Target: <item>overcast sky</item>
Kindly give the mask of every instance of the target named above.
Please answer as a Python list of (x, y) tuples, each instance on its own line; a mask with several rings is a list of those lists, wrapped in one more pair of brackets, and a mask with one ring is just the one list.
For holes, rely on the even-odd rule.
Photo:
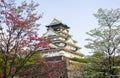
[(40, 14), (41, 13), (43, 12), (43, 18), (39, 21), (41, 21), (41, 27), (40, 34), (42, 34), (46, 32), (46, 28), (45, 25), (47, 25), (55, 18), (61, 21), (66, 24), (70, 27), (70, 34), (73, 35), (73, 39), (79, 42), (77, 43), (79, 44), (76, 44), (82, 48), (81, 51), (83, 53), (88, 56), (89, 52), (90, 51), (85, 48), (84, 47), (85, 44), (87, 44), (87, 41), (84, 40), (89, 37), (86, 34), (86, 32), (90, 31), (90, 30), (95, 28), (98, 27), (97, 21), (95, 17), (94, 18), (93, 13), (96, 13), (99, 8), (110, 9), (115, 9), (120, 8), (120, 0), (33, 0), (41, 5), (39, 7), (37, 10), (38, 10)]

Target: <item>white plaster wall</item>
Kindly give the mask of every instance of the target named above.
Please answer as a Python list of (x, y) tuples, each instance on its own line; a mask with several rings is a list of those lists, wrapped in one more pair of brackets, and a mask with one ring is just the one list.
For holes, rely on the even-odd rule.
[(55, 33), (51, 30), (47, 31), (43, 36), (47, 37), (47, 36), (51, 35), (55, 35)]
[(81, 56), (73, 54), (68, 52), (62, 51), (59, 52), (55, 52), (45, 53), (41, 56), (43, 57), (47, 57), (60, 56), (64, 56), (70, 58), (74, 58), (75, 57), (79, 58)]

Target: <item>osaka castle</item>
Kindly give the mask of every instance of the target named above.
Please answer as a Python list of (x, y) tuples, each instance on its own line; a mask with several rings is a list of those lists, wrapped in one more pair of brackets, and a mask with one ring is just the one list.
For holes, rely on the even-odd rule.
[(76, 57), (78, 58), (82, 56), (82, 54), (80, 52), (80, 46), (79, 48), (76, 44), (77, 42), (71, 37), (73, 36), (69, 34), (69, 31), (70, 27), (65, 24), (64, 24), (60, 21), (56, 19), (53, 19), (53, 20), (50, 24), (46, 26), (47, 28), (46, 34), (45, 32), (43, 35), (43, 37), (51, 40), (51, 44), (48, 45), (52, 48), (47, 48), (41, 51), (42, 57), (46, 57), (44, 58), (49, 57), (49, 58), (52, 57), (56, 57), (61, 56), (69, 58), (73, 58)]

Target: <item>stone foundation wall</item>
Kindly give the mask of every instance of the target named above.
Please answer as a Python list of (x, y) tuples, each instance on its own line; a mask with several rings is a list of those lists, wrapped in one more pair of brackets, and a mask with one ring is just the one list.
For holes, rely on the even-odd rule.
[(26, 71), (22, 71), (21, 74), (20, 72), (18, 78), (67, 78), (67, 72), (66, 65), (66, 61), (53, 61), (55, 62), (52, 61), (50, 62), (46, 62), (49, 64), (45, 65), (41, 64), (32, 65), (24, 67), (24, 70)]
[[(48, 66), (47, 67), (41, 64), (38, 64), (29, 66), (29, 68), (25, 67), (25, 70), (29, 70), (28, 71), (27, 73), (21, 74), (19, 78), (84, 78), (85, 66), (86, 68), (85, 64), (80, 63), (73, 61), (72, 61), (68, 59), (63, 59), (65, 60), (57, 60), (59, 61), (55, 60), (57, 61), (53, 60), (55, 61), (50, 61), (46, 62), (48, 63)], [(52, 64), (54, 64), (54, 67), (52, 67)], [(28, 72), (30, 71), (32, 71), (33, 72)], [(49, 73), (47, 72), (48, 70), (49, 72)], [(56, 58), (58, 59), (58, 57)], [(29, 69), (30, 67), (30, 70)]]
[(67, 72), (68, 78), (85, 78), (85, 76), (86, 64), (82, 63), (74, 62), (76, 61), (67, 60), (67, 64), (66, 62), (67, 66), (66, 65), (67, 69)]

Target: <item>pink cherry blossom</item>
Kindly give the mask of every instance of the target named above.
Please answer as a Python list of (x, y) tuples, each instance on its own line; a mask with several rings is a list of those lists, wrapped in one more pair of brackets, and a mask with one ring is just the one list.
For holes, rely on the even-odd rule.
[(0, 30), (2, 30), (3, 29), (0, 25)]

